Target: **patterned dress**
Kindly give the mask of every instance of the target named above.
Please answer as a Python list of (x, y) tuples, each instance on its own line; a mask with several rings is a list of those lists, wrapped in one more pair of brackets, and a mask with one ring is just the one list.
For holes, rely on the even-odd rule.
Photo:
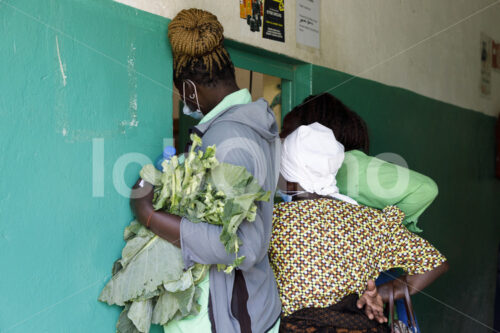
[(399, 267), (411, 275), (424, 273), (437, 267), (446, 261), (445, 257), (425, 240), (407, 230), (402, 224), (404, 213), (395, 206), (386, 207), (383, 211), (359, 205), (355, 205), (332, 199), (317, 199), (278, 203), (274, 206), (273, 230), (269, 254), (272, 267), (276, 276), (283, 308), (283, 315), (287, 316), (301, 309), (316, 307), (322, 308), (332, 306), (351, 294), (361, 295), (365, 289), (369, 279), (376, 279), (380, 272)]

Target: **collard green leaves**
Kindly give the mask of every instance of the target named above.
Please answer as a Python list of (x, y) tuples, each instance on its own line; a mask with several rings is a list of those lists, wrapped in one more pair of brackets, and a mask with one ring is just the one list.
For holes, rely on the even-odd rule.
[(164, 240), (156, 235), (144, 243), (141, 237), (136, 237), (128, 242), (127, 245), (135, 240), (139, 239), (144, 244), (134, 257), (128, 260), (126, 266), (116, 273), (102, 291), (99, 300), (110, 304), (115, 304), (123, 306), (129, 301), (138, 299), (145, 295), (150, 295), (161, 285), (170, 281), (176, 281), (181, 279), (184, 266), (180, 250), (172, 244)]
[[(117, 332), (128, 333), (148, 333), (151, 323), (165, 325), (170, 319), (180, 319), (190, 314), (196, 314), (199, 310), (196, 295), (199, 291), (197, 285), (205, 276), (208, 272), (208, 266), (196, 264), (185, 271), (180, 249), (157, 236), (134, 220), (126, 229), (123, 237), (128, 239), (127, 243), (122, 252), (122, 258), (115, 263), (113, 276), (101, 293), (99, 300), (103, 302), (125, 306), (117, 323)], [(116, 270), (117, 265), (120, 269)]]
[[(154, 185), (154, 209), (185, 217), (196, 223), (207, 223), (222, 226), (220, 238), (228, 254), (235, 254), (235, 259), (231, 266), (217, 265), (218, 269), (224, 269), (227, 274), (244, 261), (244, 256), (238, 256), (239, 248), (242, 244), (236, 232), (243, 221), (251, 222), (255, 220), (257, 211), (256, 201), (268, 201), (271, 193), (264, 191), (251, 174), (243, 167), (218, 162), (215, 156), (215, 146), (208, 147), (204, 152), (197, 149), (203, 144), (198, 136), (192, 134), (193, 145), (182, 164), (175, 155), (170, 161), (163, 162), (163, 172), (158, 171), (151, 165), (144, 166), (140, 173), (142, 179)], [(157, 236), (134, 220), (124, 231), (124, 238), (127, 243), (122, 252), (122, 257), (113, 264), (113, 276), (101, 292), (100, 301), (125, 307), (117, 323), (117, 332), (126, 333), (149, 332), (151, 323), (164, 325), (171, 320), (177, 320), (199, 312), (199, 305), (196, 301), (200, 292), (198, 285), (208, 273), (208, 265), (196, 264), (185, 271), (180, 249)]]

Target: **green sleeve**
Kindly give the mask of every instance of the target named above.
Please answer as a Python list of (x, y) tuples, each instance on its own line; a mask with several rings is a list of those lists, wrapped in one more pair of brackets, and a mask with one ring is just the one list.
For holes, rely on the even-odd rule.
[(406, 215), (403, 223), (410, 231), (417, 232), (421, 231), (416, 225), (418, 218), (433, 201), (438, 193), (437, 185), (431, 178), (406, 168), (369, 156), (358, 150), (346, 151), (344, 162), (337, 175), (337, 185), (341, 194), (348, 195), (359, 203), (368, 206), (379, 209), (394, 205), (400, 208)]

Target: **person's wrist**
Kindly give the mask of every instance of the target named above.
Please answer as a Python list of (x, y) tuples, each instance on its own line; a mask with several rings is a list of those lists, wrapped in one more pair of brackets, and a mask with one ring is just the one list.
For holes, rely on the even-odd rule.
[(389, 301), (389, 294), (392, 288), (392, 282), (394, 281), (390, 281), (388, 282), (383, 284), (377, 287), (378, 294), (381, 296), (383, 302), (386, 303)]
[(394, 295), (395, 299), (399, 299), (404, 298), (405, 294), (405, 291), (407, 282), (406, 275), (405, 275), (398, 277), (394, 282)]
[(154, 209), (152, 205), (143, 205), (139, 210), (137, 216), (136, 216), (141, 224), (145, 225), (148, 223), (148, 219), (151, 219), (154, 212)]
[(151, 226), (151, 223), (153, 216), (155, 212), (153, 209), (148, 215), (145, 226), (148, 228), (152, 227)]

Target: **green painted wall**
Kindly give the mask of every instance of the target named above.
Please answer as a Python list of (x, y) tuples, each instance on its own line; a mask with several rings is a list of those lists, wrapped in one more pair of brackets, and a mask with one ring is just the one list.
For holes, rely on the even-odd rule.
[[(108, 278), (113, 261), (118, 258), (124, 243), (120, 236), (131, 217), (127, 198), (118, 194), (113, 185), (113, 168), (118, 158), (128, 153), (141, 153), (152, 159), (161, 151), (164, 139), (172, 135), (171, 107), (172, 99), (171, 57), (166, 37), (167, 20), (108, 1), (90, 0), (51, 0), (43, 1), (21, 0), (0, 1), (0, 168), (2, 176), (0, 183), (0, 332), (113, 332), (119, 310), (97, 302), (99, 292)], [(93, 187), (93, 159), (97, 170), (104, 169), (103, 197), (92, 196), (95, 190), (99, 196), (100, 186)], [(92, 141), (103, 137), (104, 159), (94, 158)], [(140, 165), (133, 163), (126, 170), (124, 179), (131, 185), (135, 179)], [(62, 71), (66, 77), (65, 86)]]
[(417, 315), (423, 332), (491, 332), (461, 313), (462, 312), (487, 325), (492, 326), (496, 271), (497, 253), (500, 237), (500, 181), (494, 178), (495, 154), (495, 118), (434, 100), (405, 90), (358, 78), (353, 79), (348, 75), (321, 67), (314, 67), (313, 76), (313, 93), (328, 91), (343, 101), (367, 121), (370, 133), (372, 155), (387, 152), (397, 153), (403, 157), (411, 168), (430, 176), (438, 183), (440, 195), (421, 218), (419, 224), (425, 231), (422, 235), (446, 255), (451, 265), (450, 271), (425, 291), (429, 296), (420, 294), (414, 297)]

